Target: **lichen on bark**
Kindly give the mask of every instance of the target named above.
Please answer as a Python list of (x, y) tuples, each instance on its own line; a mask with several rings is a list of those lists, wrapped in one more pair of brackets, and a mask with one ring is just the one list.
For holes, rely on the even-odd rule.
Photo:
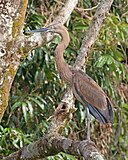
[(23, 38), (22, 29), (24, 25), (24, 20), (27, 6), (28, 0), (16, 0), (12, 1), (8, 0), (0, 0), (0, 20), (1, 18), (0, 25), (0, 59), (0, 85), (0, 122), (2, 118), (8, 104), (9, 94), (11, 87), (13, 81), (20, 64), (21, 53), (19, 50), (19, 46), (21, 46), (21, 43)]

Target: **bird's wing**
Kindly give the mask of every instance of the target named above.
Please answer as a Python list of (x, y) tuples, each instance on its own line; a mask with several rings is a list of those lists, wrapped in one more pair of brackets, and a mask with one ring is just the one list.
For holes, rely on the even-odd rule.
[(112, 107), (111, 103), (109, 99), (105, 94), (98, 84), (95, 81), (85, 74), (81, 73), (82, 72), (75, 71), (73, 75), (73, 91), (76, 97), (82, 104), (87, 106), (88, 107), (91, 114), (97, 119), (101, 122), (105, 124), (105, 123), (109, 123), (109, 122), (113, 123), (114, 116)]
[[(78, 87), (77, 88), (77, 91), (82, 94), (82, 96), (86, 102), (87, 102), (95, 107), (99, 109), (105, 110), (107, 107), (107, 103), (106, 96), (104, 92), (98, 84), (90, 77), (84, 73), (78, 71), (74, 71), (73, 78), (73, 84), (76, 85), (72, 87), (76, 90), (76, 88), (73, 87)], [(81, 98), (79, 97), (75, 97), (79, 99)], [(78, 96), (80, 95), (75, 95)]]

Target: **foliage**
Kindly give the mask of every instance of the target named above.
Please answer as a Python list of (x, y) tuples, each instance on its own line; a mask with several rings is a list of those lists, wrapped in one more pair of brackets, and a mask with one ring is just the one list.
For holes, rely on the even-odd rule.
[[(31, 52), (30, 54), (20, 67), (12, 87), (9, 105), (8, 109), (3, 119), (0, 129), (0, 151), (3, 155), (7, 155), (24, 146), (40, 138), (44, 133), (48, 127), (53, 113), (57, 105), (60, 101), (65, 91), (65, 83), (62, 82), (59, 77), (56, 69), (54, 57), (54, 52), (56, 45), (61, 41), (60, 37), (56, 36), (53, 41), (46, 45)], [(108, 156), (108, 159), (127, 159), (128, 155), (128, 121), (127, 86), (126, 88), (128, 77), (127, 69), (128, 39), (128, 33), (127, 14), (125, 14), (126, 10), (121, 6), (125, 6), (124, 1), (120, 1), (116, 0), (111, 8), (111, 12), (105, 21), (99, 36), (92, 51), (89, 55), (89, 58), (86, 67), (86, 73), (95, 79), (113, 101), (115, 113), (115, 120), (111, 144), (111, 152)], [(82, 41), (84, 31), (86, 31), (89, 25), (90, 20), (95, 12), (95, 9), (87, 12), (78, 12), (76, 9), (72, 14), (69, 22), (67, 25), (71, 39), (70, 44), (65, 53), (65, 58), (72, 66), (75, 60)], [(33, 29), (42, 27), (42, 23), (46, 23), (53, 8), (53, 10), (56, 15), (60, 8), (58, 1), (50, 0), (49, 2), (44, 0), (44, 13), (42, 17), (40, 9), (41, 1), (29, 1), (28, 10), (26, 17), (26, 24), (25, 29)], [(69, 138), (78, 139), (85, 139), (85, 126), (86, 122), (85, 117), (85, 111), (83, 107), (80, 103), (76, 102), (77, 110), (72, 120), (65, 129), (63, 134)], [(81, 0), (78, 5), (79, 8), (90, 8), (97, 4), (96, 2), (89, 0), (85, 1)], [(75, 160), (75, 157), (62, 153), (52, 157), (46, 158), (50, 160), (59, 159)], [(92, 119), (92, 138), (95, 134), (94, 129), (97, 124)], [(52, 18), (48, 20), (49, 22)]]

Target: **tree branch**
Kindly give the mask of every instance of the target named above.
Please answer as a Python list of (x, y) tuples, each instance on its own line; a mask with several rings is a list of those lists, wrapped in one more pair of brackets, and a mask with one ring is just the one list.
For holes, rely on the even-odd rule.
[(26, 160), (32, 160), (44, 158), (49, 156), (53, 156), (57, 154), (57, 153), (64, 152), (71, 155), (78, 156), (83, 156), (85, 160), (92, 160), (96, 159), (99, 160), (103, 160), (102, 156), (101, 156), (97, 150), (94, 145), (94, 143), (90, 143), (87, 141), (74, 141), (70, 139), (68, 139), (59, 135), (55, 135), (48, 135), (41, 139), (33, 143), (14, 153), (3, 159), (6, 160), (21, 160), (19, 159)]
[(16, 73), (20, 64), (21, 52), (20, 50), (22, 45), (21, 46), (21, 41), (20, 43), (19, 38), (21, 34), (21, 29), (23, 28), (25, 15), (28, 1), (26, 0), (22, 0), (22, 3), (20, 3), (20, 0), (14, 1), (7, 0), (5, 1), (0, 1), (0, 17), (1, 21), (0, 26), (0, 123), (5, 111), (8, 104), (9, 93), (11, 88), (12, 83), (14, 79)]
[(76, 60), (75, 65), (76, 68), (80, 68), (85, 64), (85, 60), (87, 60), (87, 56), (88, 56), (87, 54), (90, 50), (92, 46), (95, 42), (98, 35), (102, 26), (102, 24), (106, 17), (107, 13), (108, 13), (113, 1), (114, 0), (102, 0), (98, 7), (94, 16), (86, 33), (83, 39), (81, 47), (78, 53), (78, 56)]
[(41, 139), (37, 141), (30, 144), (31, 145), (26, 146), (20, 150), (4, 158), (4, 160), (21, 160), (19, 159), (26, 160), (33, 160), (43, 158), (50, 156), (56, 155), (58, 153), (62, 152), (77, 156), (82, 156), (86, 159), (84, 160), (93, 160), (91, 159), (103, 160), (102, 156), (99, 153), (94, 144), (94, 143), (86, 141), (75, 141), (64, 137), (59, 135), (58, 133), (62, 133), (61, 132), (63, 128), (71, 118), (71, 112), (66, 104), (62, 103), (58, 106), (58, 107), (56, 111), (50, 127), (49, 128), (47, 134)]

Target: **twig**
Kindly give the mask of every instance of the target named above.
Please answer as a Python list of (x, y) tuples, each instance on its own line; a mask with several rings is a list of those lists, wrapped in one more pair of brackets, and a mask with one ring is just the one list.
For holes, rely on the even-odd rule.
[(91, 8), (85, 8), (87, 9), (75, 7), (76, 10), (83, 11), (90, 11), (96, 9), (100, 3), (97, 4), (97, 5)]

